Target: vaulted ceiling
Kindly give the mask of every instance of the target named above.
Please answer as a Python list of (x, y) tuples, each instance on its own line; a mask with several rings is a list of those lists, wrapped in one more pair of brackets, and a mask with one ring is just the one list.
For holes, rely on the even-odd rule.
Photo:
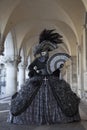
[(81, 44), (81, 38), (83, 30), (83, 26), (85, 21), (85, 14), (87, 7), (86, 8), (87, 2), (87, 0), (0, 0), (0, 29), (2, 37), (5, 39), (9, 31), (14, 30), (16, 33), (17, 42), (17, 46), (19, 50), (24, 46), (26, 46), (27, 50), (27, 53), (29, 53), (30, 48), (36, 43), (38, 43), (38, 37), (41, 31), (45, 28), (51, 29), (55, 28), (57, 32), (58, 32), (63, 35), (64, 41), (69, 51), (72, 55), (76, 55), (76, 44)]

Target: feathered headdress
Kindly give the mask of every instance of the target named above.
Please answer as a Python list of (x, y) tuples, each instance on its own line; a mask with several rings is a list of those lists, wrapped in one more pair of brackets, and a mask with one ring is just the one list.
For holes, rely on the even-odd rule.
[(41, 33), (39, 37), (39, 44), (35, 47), (34, 51), (34, 55), (41, 53), (43, 51), (51, 51), (57, 48), (58, 47), (57, 44), (59, 44), (63, 43), (62, 38), (62, 36), (58, 33), (54, 33), (55, 29), (50, 30), (44, 29)]

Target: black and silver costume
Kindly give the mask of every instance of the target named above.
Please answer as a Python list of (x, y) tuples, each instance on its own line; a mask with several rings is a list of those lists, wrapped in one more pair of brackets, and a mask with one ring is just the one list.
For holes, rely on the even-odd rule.
[[(59, 78), (60, 70), (58, 69), (54, 71), (54, 72), (50, 74), (48, 73), (46, 65), (47, 65), (48, 55), (48, 51), (51, 51), (57, 47), (57, 43), (61, 43), (62, 42), (61, 38), (63, 38), (57, 33), (53, 33), (54, 30), (46, 30), (46, 29), (41, 33), (40, 38), (39, 47), (35, 47), (38, 49), (34, 50), (34, 52), (35, 55), (41, 52), (46, 50), (47, 52), (47, 54), (44, 56), (41, 55), (41, 56), (37, 58), (30, 64), (29, 68), (30, 72), (29, 73), (29, 77), (30, 77), (22, 87), (20, 91), (14, 95), (12, 96), (10, 113), (10, 117), (13, 116), (11, 117), (13, 118), (8, 118), (8, 122), (10, 122), (18, 124), (48, 124), (61, 123), (65, 123), (77, 121), (80, 121), (80, 118), (78, 108), (80, 100), (74, 92), (72, 92), (72, 91), (69, 84), (64, 80), (60, 80)], [(47, 41), (46, 45), (44, 45), (46, 41)], [(50, 37), (52, 38), (50, 41)], [(48, 45), (47, 47), (47, 43), (49, 43)], [(44, 42), (44, 43), (41, 42), (45, 41)]]

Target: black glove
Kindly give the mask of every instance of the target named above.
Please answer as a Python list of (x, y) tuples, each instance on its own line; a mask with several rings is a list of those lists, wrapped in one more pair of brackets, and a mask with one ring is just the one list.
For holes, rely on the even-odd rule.
[(35, 70), (31, 70), (28, 75), (31, 79), (32, 77), (37, 75), (37, 72)]

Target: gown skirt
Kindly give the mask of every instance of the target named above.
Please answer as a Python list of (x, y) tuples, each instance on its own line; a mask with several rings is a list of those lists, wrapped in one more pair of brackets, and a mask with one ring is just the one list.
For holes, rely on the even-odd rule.
[[(60, 80), (56, 77), (52, 76), (38, 76), (27, 80), (25, 84), (23, 85), (21, 89), (17, 94), (12, 96), (10, 110), (8, 117), (7, 122), (10, 122), (16, 124), (27, 124), (31, 125), (36, 124), (36, 125), (47, 124), (66, 123), (78, 121), (80, 121), (80, 117), (79, 112), (78, 110), (74, 115), (70, 116), (67, 116), (63, 111), (57, 101), (57, 100), (54, 95), (53, 90), (51, 86), (52, 86), (55, 88), (56, 92), (58, 91), (58, 87), (60, 86), (62, 88), (68, 87), (69, 91), (73, 91), (69, 88), (71, 86), (66, 86), (69, 84), (64, 80)], [(52, 81), (53, 79), (53, 82), (49, 82)]]

